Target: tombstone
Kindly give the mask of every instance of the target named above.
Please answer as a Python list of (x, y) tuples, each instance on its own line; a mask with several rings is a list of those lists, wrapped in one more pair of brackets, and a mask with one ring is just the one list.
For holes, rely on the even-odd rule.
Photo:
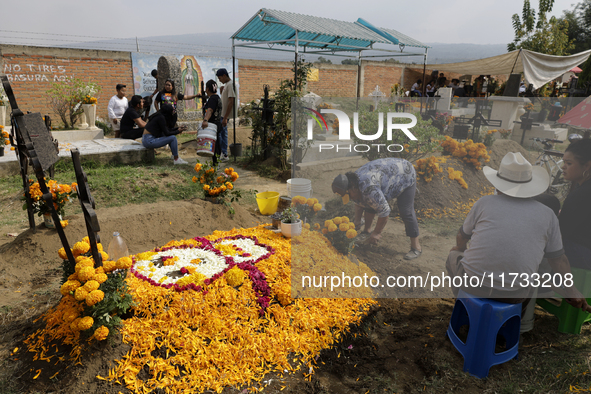
[(452, 88), (439, 88), (438, 90), (438, 94), (440, 98), (437, 104), (437, 109), (439, 112), (446, 111), (450, 111), (450, 107), (452, 96)]
[[(164, 88), (165, 81), (169, 79), (173, 81), (177, 92), (178, 93), (185, 93), (180, 91), (182, 86), (180, 61), (175, 56), (161, 56), (158, 61), (158, 87)], [(200, 116), (200, 111), (185, 111), (185, 101), (180, 99), (177, 103), (177, 113), (179, 122), (195, 122), (199, 120)]]
[(381, 92), (379, 85), (376, 85), (376, 86), (373, 92), (368, 95), (368, 96), (372, 98), (374, 103), (374, 110), (377, 109), (379, 104), (386, 96), (383, 92)]
[(507, 80), (503, 96), (510, 97), (518, 97), (519, 93), (519, 88), (521, 80), (521, 74), (511, 74), (508, 80)]

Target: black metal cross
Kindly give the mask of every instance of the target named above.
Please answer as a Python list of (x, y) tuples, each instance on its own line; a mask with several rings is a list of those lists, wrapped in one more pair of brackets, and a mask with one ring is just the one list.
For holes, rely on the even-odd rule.
[(476, 105), (475, 116), (472, 118), (458, 118), (454, 120), (455, 123), (461, 125), (472, 125), (473, 127), (472, 138), (473, 142), (480, 131), (480, 126), (485, 126), (500, 127), (502, 124), (502, 120), (496, 120), (486, 119), (482, 114), (482, 107), (481, 103), (477, 100)]
[(521, 130), (523, 130), (520, 144), (523, 145), (526, 132), (529, 130), (531, 130), (533, 125), (537, 126), (540, 124), (538, 123), (534, 123), (534, 120), (530, 118), (530, 111), (527, 111), (525, 116), (521, 118), (522, 122), (514, 121), (514, 123), (521, 124)]

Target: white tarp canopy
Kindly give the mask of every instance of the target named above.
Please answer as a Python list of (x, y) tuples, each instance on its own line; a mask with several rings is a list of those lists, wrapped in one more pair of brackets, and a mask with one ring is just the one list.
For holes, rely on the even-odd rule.
[(426, 64), (428, 69), (451, 72), (467, 75), (496, 75), (516, 73), (524, 73), (525, 80), (529, 83), (533, 84), (533, 88), (537, 89), (573, 68), (585, 62), (591, 54), (591, 49), (574, 55), (568, 56), (558, 56), (543, 54), (523, 49), (510, 52), (502, 55), (471, 61), (459, 63), (435, 64)]

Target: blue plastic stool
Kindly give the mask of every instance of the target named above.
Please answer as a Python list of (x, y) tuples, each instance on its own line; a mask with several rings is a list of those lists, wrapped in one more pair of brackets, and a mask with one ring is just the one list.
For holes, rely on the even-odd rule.
[[(503, 363), (512, 359), (517, 359), (518, 353), (522, 304), (511, 304), (485, 299), (477, 298), (459, 289), (458, 296), (454, 307), (447, 332), (447, 335), (455, 347), (464, 357), (463, 371), (479, 378), (487, 377), (491, 366)], [(500, 353), (495, 353), (495, 348), (498, 333), (505, 338), (507, 350)], [(464, 324), (469, 326), (466, 343), (458, 338), (458, 331)]]

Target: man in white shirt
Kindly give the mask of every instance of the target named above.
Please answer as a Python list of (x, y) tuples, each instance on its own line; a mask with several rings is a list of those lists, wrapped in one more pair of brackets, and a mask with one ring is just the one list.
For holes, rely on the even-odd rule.
[(126, 97), (126, 85), (120, 84), (116, 85), (117, 94), (111, 98), (108, 104), (108, 116), (111, 122), (113, 129), (115, 132), (115, 138), (120, 138), (120, 122), (121, 118), (127, 109), (128, 107), (128, 101)]
[(230, 79), (227, 71), (225, 68), (217, 69), (216, 75), (220, 81), (224, 85), (221, 91), (222, 111), (222, 120), (221, 122), (222, 126), (221, 139), (220, 144), (222, 152), (220, 161), (227, 161), (228, 159), (227, 153), (228, 141), (228, 136), (227, 123), (229, 118), (233, 116), (235, 109), (235, 101), (236, 95), (234, 91), (232, 79)]

